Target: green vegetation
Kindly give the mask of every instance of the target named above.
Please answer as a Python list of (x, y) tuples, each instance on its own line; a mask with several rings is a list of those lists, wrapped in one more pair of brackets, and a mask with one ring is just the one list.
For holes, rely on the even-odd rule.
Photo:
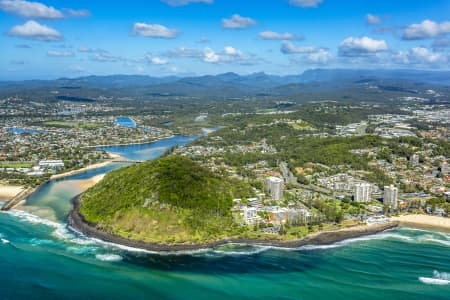
[(90, 129), (94, 129), (99, 127), (103, 125), (102, 124), (91, 122), (84, 122), (64, 121), (48, 121), (41, 124), (44, 126), (50, 127), (65, 128), (71, 128)]
[(7, 163), (0, 163), (0, 168), (30, 168), (34, 165), (31, 163), (13, 162), (9, 162)]
[(230, 211), (233, 197), (243, 197), (251, 195), (253, 191), (249, 186), (237, 180), (219, 176), (185, 157), (172, 155), (154, 161), (150, 161), (111, 172), (97, 185), (87, 191), (82, 197), (82, 206), (80, 211), (87, 221), (94, 223), (105, 231), (124, 237), (151, 242), (168, 243), (195, 243), (212, 241), (227, 237), (239, 235), (248, 229), (235, 223)]

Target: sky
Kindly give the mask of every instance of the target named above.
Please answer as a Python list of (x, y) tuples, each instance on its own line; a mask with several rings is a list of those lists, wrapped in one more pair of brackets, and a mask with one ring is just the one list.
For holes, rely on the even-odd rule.
[(134, 74), (157, 76), (186, 76), (232, 72), (243, 74), (262, 72), (281, 75), (298, 74), (308, 69), (321, 68), (450, 70), (450, 0), (200, 0), (139, 0), (117, 1), (95, 0), (43, 0), (38, 2), (22, 0), (0, 0), (0, 80), (47, 79), (93, 75)]

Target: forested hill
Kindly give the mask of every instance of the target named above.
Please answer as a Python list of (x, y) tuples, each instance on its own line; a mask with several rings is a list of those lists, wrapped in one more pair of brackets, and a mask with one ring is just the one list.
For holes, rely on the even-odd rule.
[(253, 192), (251, 188), (238, 180), (222, 177), (199, 165), (188, 158), (176, 155), (172, 155), (153, 161), (149, 161), (111, 172), (98, 184), (86, 192), (82, 197), (82, 206), (80, 211), (87, 221), (95, 224), (105, 231), (121, 236), (150, 242), (175, 243), (207, 241), (225, 237), (236, 228), (230, 211), (233, 197), (250, 196)]

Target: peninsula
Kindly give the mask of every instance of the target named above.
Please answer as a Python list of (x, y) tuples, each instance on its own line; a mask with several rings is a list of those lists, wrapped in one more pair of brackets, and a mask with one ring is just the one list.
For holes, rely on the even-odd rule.
[(170, 155), (154, 161), (150, 161), (111, 172), (99, 183), (74, 199), (74, 207), (69, 216), (69, 223), (72, 228), (85, 234), (106, 241), (154, 251), (168, 251), (191, 250), (212, 247), (228, 243), (240, 243), (279, 246), (280, 247), (298, 247), (309, 244), (320, 245), (380, 232), (397, 226), (396, 222), (369, 226), (365, 225), (339, 226), (333, 227), (298, 238), (281, 234), (273, 234), (259, 230), (257, 224), (246, 224), (235, 210), (233, 204), (235, 197), (252, 196), (253, 190), (248, 184), (240, 180), (217, 174), (186, 157), (178, 155)]

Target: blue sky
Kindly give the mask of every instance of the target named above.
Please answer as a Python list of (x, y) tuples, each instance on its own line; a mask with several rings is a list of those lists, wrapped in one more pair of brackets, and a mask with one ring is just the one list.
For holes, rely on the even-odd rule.
[(214, 74), (232, 71), (243, 74), (262, 71), (273, 74), (296, 74), (310, 68), (367, 68), (450, 69), (450, 1), (396, 0), (258, 0), (138, 0), (120, 1), (64, 0), (52, 1), (0, 0), (0, 80), (39, 79), (114, 74), (143, 74), (157, 76)]

